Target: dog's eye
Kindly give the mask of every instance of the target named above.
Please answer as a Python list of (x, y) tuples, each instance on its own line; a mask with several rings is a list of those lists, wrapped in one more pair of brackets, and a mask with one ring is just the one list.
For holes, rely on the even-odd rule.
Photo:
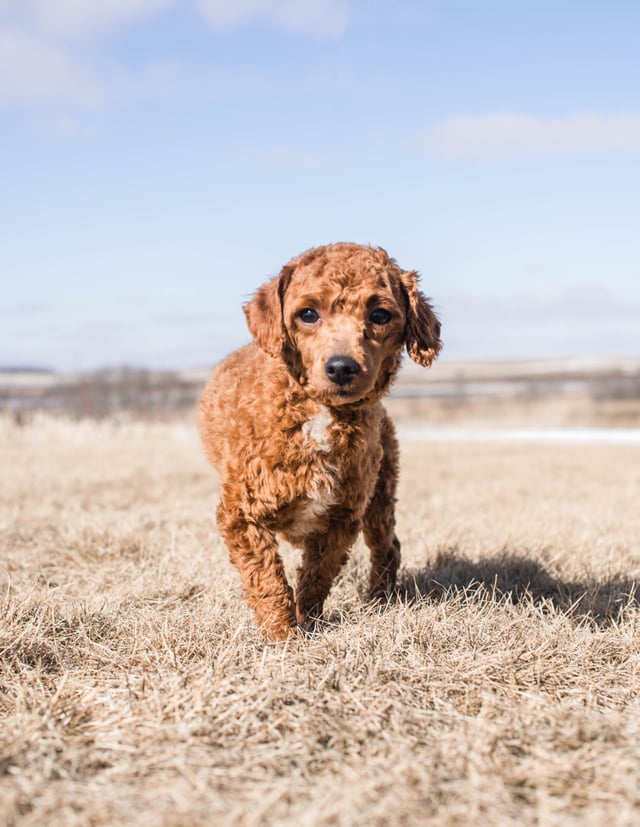
[(370, 322), (376, 325), (385, 325), (389, 323), (392, 317), (390, 312), (383, 308), (375, 308), (371, 313), (369, 318)]
[(317, 311), (311, 308), (304, 308), (298, 312), (298, 316), (303, 323), (311, 325), (316, 323), (320, 319), (319, 315)]

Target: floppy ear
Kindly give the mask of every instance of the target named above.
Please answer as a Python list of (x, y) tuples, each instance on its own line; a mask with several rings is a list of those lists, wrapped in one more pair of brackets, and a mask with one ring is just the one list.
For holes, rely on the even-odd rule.
[(403, 271), (401, 275), (401, 284), (407, 300), (406, 341), (406, 349), (411, 359), (422, 366), (430, 366), (437, 356), (442, 347), (440, 336), (441, 325), (429, 302), (418, 288), (418, 275), (416, 271)]
[(268, 354), (275, 357), (281, 354), (286, 342), (286, 334), (282, 312), (282, 303), (284, 294), (294, 268), (285, 265), (279, 275), (260, 287), (255, 293), (251, 301), (243, 306), (249, 330), (256, 344)]

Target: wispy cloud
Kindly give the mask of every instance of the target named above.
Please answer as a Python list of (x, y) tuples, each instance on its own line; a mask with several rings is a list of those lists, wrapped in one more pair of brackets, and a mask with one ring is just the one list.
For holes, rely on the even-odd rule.
[(446, 304), (453, 309), (456, 319), (466, 322), (475, 319), (498, 318), (503, 321), (519, 324), (526, 321), (544, 324), (550, 320), (582, 320), (591, 322), (606, 319), (621, 321), (629, 319), (637, 320), (640, 314), (640, 308), (635, 301), (620, 297), (605, 286), (598, 284), (575, 284), (557, 290), (543, 289), (533, 292), (474, 295), (463, 293), (451, 294), (446, 297)]
[(640, 152), (640, 115), (631, 114), (603, 115), (586, 113), (557, 118), (543, 118), (511, 113), (501, 113), (484, 116), (461, 116), (452, 118), (429, 128), (422, 135), (419, 142), (422, 147), (446, 156), (477, 159), (494, 158), (501, 155), (592, 152)]
[(129, 96), (137, 90), (145, 96), (171, 96), (196, 87), (204, 93), (218, 95), (259, 89), (265, 84), (262, 78), (250, 72), (233, 77), (209, 67), (196, 67), (173, 62), (151, 62), (134, 70), (104, 56), (102, 45), (95, 47), (96, 38), (113, 35), (175, 8), (199, 15), (212, 29), (225, 30), (254, 23), (269, 26), (295, 34), (320, 38), (337, 38), (343, 34), (349, 21), (349, 0), (195, 0), (110, 0), (106, 2), (90, 2), (86, 0), (0, 0), (0, 107), (12, 104), (59, 104), (84, 108), (95, 108), (120, 91)]
[(25, 316), (29, 317), (33, 316), (37, 316), (48, 313), (53, 309), (51, 305), (37, 302), (26, 302), (6, 307), (0, 307), (0, 314), (3, 315), (15, 317)]
[(204, 62), (166, 61), (150, 61), (143, 67), (134, 69), (126, 68), (111, 63), (105, 73), (105, 81), (109, 88), (111, 95), (120, 100), (176, 100), (183, 101), (191, 99), (234, 98), (251, 97), (269, 92), (274, 82), (272, 78), (249, 67), (234, 72), (213, 68)]
[(590, 284), (577, 284), (563, 289), (494, 295), (461, 293), (441, 296), (438, 308), (443, 324), (446, 352), (449, 358), (522, 358), (565, 355), (620, 355), (637, 353), (637, 321), (640, 310), (636, 301), (630, 301), (602, 286)]
[(91, 2), (87, 0), (0, 0), (0, 14), (11, 23), (35, 28), (43, 33), (58, 38), (75, 39), (107, 33), (129, 26), (172, 8), (195, 8), (215, 29), (226, 29), (256, 22), (265, 23), (284, 30), (319, 37), (338, 37), (344, 33), (349, 21), (349, 0), (110, 0), (103, 2)]
[(43, 103), (63, 102), (95, 107), (100, 104), (102, 96), (98, 85), (91, 72), (64, 49), (38, 35), (13, 29), (0, 30), (0, 105), (14, 102)]
[(308, 169), (320, 166), (324, 157), (322, 153), (315, 151), (309, 151), (290, 149), (275, 149), (266, 153), (264, 157), (268, 166), (279, 168)]
[(176, 4), (180, 0), (110, 0), (106, 2), (87, 2), (87, 0), (0, 0), (0, 13), (4, 9), (7, 16), (26, 27), (33, 28), (48, 36), (65, 39), (75, 39), (104, 34), (133, 24), (145, 18), (159, 13)]
[(265, 22), (288, 31), (302, 33), (323, 38), (335, 38), (343, 34), (347, 26), (349, 18), (347, 0), (269, 0), (236, 0), (232, 3), (227, 0), (196, 0), (196, 4), (208, 21), (216, 28), (223, 29), (256, 21)]

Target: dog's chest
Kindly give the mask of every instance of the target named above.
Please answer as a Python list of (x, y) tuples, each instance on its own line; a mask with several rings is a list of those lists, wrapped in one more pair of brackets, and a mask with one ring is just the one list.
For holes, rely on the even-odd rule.
[(328, 512), (339, 500), (339, 490), (337, 460), (335, 453), (337, 431), (335, 420), (329, 408), (322, 406), (300, 424), (297, 439), (294, 435), (289, 446), (291, 461), (291, 471), (295, 494), (290, 504), (282, 514), (283, 522), (281, 529), (286, 539), (295, 544), (303, 541), (305, 537), (324, 530)]
[(310, 443), (313, 450), (323, 453), (331, 453), (333, 446), (333, 441), (331, 431), (331, 427), (334, 423), (334, 419), (330, 410), (322, 405), (320, 411), (302, 424), (302, 433)]
[(301, 456), (305, 483), (288, 527), (288, 533), (293, 541), (326, 529), (329, 512), (335, 506), (346, 506), (359, 519), (372, 493), (368, 480), (371, 475), (370, 463), (376, 464), (376, 476), (380, 458), (371, 456), (372, 451), (367, 439), (335, 419), (330, 409), (323, 407), (302, 423), (301, 430), (303, 450)]

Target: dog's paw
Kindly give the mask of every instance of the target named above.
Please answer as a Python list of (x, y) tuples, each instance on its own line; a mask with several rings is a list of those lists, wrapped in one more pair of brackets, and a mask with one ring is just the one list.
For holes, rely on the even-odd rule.
[(268, 623), (260, 625), (260, 631), (263, 637), (272, 642), (284, 642), (300, 636), (300, 630), (297, 625)]
[(385, 588), (378, 587), (370, 590), (368, 596), (369, 601), (374, 604), (383, 605), (387, 604), (393, 600), (395, 596), (395, 589), (391, 587)]
[(319, 622), (318, 618), (306, 618), (302, 620), (299, 620), (298, 625), (299, 633), (304, 637), (309, 637), (313, 635), (317, 631)]

